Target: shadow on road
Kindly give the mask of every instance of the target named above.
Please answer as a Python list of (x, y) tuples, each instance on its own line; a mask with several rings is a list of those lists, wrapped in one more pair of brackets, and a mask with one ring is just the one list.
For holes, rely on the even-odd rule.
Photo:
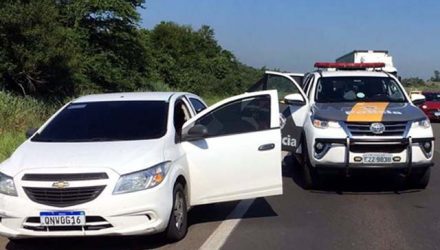
[[(346, 177), (343, 173), (324, 174), (319, 180), (319, 187), (309, 191), (314, 193), (355, 194), (365, 195), (372, 194), (376, 195), (381, 194), (397, 194), (418, 192), (421, 190), (407, 189), (405, 186), (405, 178), (402, 176), (393, 172), (382, 172), (369, 170), (367, 171), (361, 171), (355, 172), (350, 177)], [(283, 165), (283, 176), (291, 178), (295, 184), (305, 190), (305, 187), (303, 177), (304, 176), (302, 168), (296, 160), (291, 156), (289, 155), (284, 158)]]

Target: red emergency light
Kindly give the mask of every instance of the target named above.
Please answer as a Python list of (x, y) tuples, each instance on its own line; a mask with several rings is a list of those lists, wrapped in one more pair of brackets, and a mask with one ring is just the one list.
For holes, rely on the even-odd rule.
[(357, 69), (376, 68), (381, 68), (385, 67), (385, 63), (378, 62), (372, 63), (356, 63), (336, 62), (316, 62), (314, 66), (316, 68), (326, 68), (345, 69)]

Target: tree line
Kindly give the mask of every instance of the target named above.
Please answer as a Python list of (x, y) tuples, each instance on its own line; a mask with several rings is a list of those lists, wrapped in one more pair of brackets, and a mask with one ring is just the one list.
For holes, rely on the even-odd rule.
[(244, 91), (261, 76), (262, 71), (242, 64), (230, 51), (224, 49), (217, 43), (213, 29), (205, 25), (198, 30), (170, 22), (163, 22), (150, 30), (140, 27), (140, 16), (137, 9), (145, 7), (145, 0), (1, 0), (0, 5), (0, 89), (24, 95), (29, 95), (37, 97), (61, 99), (70, 96), (100, 92), (130, 91), (183, 90), (203, 95), (229, 95)]

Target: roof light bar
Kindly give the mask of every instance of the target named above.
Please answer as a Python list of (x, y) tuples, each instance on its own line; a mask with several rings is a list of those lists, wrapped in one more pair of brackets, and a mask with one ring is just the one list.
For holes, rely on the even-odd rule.
[(376, 63), (355, 63), (335, 62), (316, 62), (314, 66), (316, 68), (327, 68), (346, 69), (357, 69), (376, 68), (381, 68), (385, 67), (385, 63), (378, 62)]

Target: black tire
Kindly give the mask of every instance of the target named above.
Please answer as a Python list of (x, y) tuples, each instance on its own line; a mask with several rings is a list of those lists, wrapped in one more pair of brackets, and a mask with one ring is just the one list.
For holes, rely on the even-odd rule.
[(418, 173), (414, 173), (408, 177), (409, 179), (408, 178), (409, 183), (408, 183), (410, 188), (423, 189), (425, 189), (429, 183), (430, 179), (431, 171), (431, 167), (430, 169), (429, 167)]
[(303, 147), (303, 165), (302, 163), (303, 171), (303, 185), (304, 189), (309, 190), (319, 187), (318, 174), (315, 168), (311, 166), (310, 160), (309, 159), (309, 155), (307, 147), (307, 145), (304, 141), (302, 145)]
[(183, 185), (180, 183), (176, 183), (174, 187), (173, 196), (173, 205), (168, 225), (165, 234), (167, 241), (172, 242), (176, 242), (184, 238), (187, 232), (188, 227), (187, 222), (187, 207), (185, 191)]

